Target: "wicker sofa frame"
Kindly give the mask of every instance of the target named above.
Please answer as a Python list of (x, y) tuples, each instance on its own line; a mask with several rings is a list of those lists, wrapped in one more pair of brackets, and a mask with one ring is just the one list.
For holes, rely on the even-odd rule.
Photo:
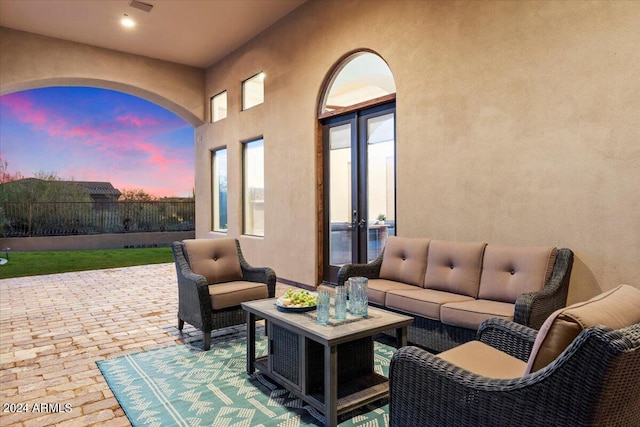
[[(185, 321), (203, 332), (204, 350), (210, 349), (211, 333), (214, 330), (246, 323), (246, 314), (240, 305), (218, 310), (212, 309), (208, 288), (208, 284), (204, 276), (193, 273), (186, 258), (183, 241), (172, 242), (172, 247), (176, 269), (178, 285), (178, 329), (182, 331)], [(252, 282), (263, 283), (267, 285), (269, 299), (275, 296), (276, 276), (274, 270), (268, 267), (254, 267), (249, 264), (244, 257), (238, 240), (236, 238), (236, 245), (242, 273), (242, 280)]]
[[(549, 315), (556, 310), (565, 306), (568, 292), (569, 281), (573, 263), (573, 252), (565, 247), (557, 250), (557, 256), (552, 273), (548, 281), (540, 292), (525, 293), (519, 296), (515, 303), (514, 322), (535, 329), (539, 329)], [(408, 327), (408, 342), (437, 352), (446, 350), (476, 338), (476, 330), (444, 324), (439, 321), (419, 316), (411, 313), (414, 318), (414, 323)], [(342, 286), (348, 278), (359, 276), (375, 279), (379, 278), (384, 254), (384, 250), (374, 261), (367, 264), (347, 264), (341, 267), (338, 273), (337, 284)], [(409, 314), (404, 312), (386, 307), (380, 307), (385, 309), (403, 314)], [(389, 335), (394, 333), (390, 330)]]
[[(582, 331), (558, 358), (541, 370), (516, 379), (492, 379), (480, 376), (458, 367), (422, 349), (410, 346), (402, 348), (393, 355), (390, 367), (390, 426), (398, 427), (423, 425), (438, 426), (460, 425), (477, 426), (640, 426), (640, 324), (635, 324), (623, 329), (614, 330), (601, 326), (590, 327)], [(536, 330), (502, 319), (493, 318), (483, 322), (478, 331), (477, 339), (524, 361), (528, 358), (537, 334)]]

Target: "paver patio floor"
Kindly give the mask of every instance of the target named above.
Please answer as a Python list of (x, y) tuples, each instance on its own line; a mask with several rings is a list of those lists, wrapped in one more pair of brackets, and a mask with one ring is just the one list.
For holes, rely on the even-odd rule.
[[(177, 328), (177, 287), (174, 263), (161, 264), (0, 280), (0, 402), (2, 406), (0, 426), (130, 426), (129, 422), (97, 368), (95, 361), (130, 353), (186, 342), (201, 341), (201, 333), (187, 323), (181, 334)], [(280, 295), (288, 286), (278, 284), (276, 294)], [(230, 333), (228, 329), (214, 332), (214, 335)]]

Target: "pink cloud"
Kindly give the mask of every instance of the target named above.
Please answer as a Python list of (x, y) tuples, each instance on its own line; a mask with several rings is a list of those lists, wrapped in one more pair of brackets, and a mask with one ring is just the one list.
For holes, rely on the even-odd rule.
[(37, 127), (45, 126), (49, 119), (46, 111), (43, 110), (36, 107), (30, 98), (19, 93), (15, 94), (12, 94), (0, 97), (0, 101), (2, 105), (8, 108), (17, 119), (25, 123), (31, 124)]
[(155, 126), (159, 124), (159, 123), (156, 119), (148, 117), (144, 118), (136, 117), (130, 114), (116, 117), (117, 122), (122, 125), (132, 125), (136, 127), (140, 127)]

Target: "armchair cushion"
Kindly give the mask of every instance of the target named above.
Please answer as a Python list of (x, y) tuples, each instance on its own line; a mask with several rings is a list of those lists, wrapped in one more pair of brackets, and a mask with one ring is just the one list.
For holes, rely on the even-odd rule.
[(425, 271), (427, 267), (427, 255), (430, 239), (422, 238), (409, 238), (390, 236), (386, 241), (379, 278), (384, 279), (391, 280), (422, 287)]
[(477, 298), (483, 254), (487, 243), (454, 242), (434, 240), (430, 243), (427, 267), (424, 283), (425, 288), (445, 291)]
[(612, 329), (620, 329), (640, 322), (640, 290), (627, 285), (621, 285), (585, 302), (581, 302), (556, 311), (545, 321), (536, 338), (527, 366), (525, 374), (539, 370), (553, 361), (580, 333), (584, 329), (597, 325), (603, 325)]
[(552, 273), (557, 251), (556, 247), (516, 247), (510, 246), (488, 245), (485, 251), (484, 256), (478, 298), (505, 302), (514, 303), (520, 294), (530, 292), (540, 292)]
[(268, 298), (268, 289), (266, 284), (253, 282), (241, 281), (215, 284), (208, 286), (212, 309), (217, 310), (231, 307), (238, 306), (243, 302), (260, 299)]
[(464, 369), (484, 377), (505, 379), (510, 378), (518, 378), (522, 376), (526, 366), (525, 362), (486, 344), (479, 341), (472, 341), (438, 354), (438, 357)]
[(204, 276), (209, 284), (242, 280), (243, 277), (235, 239), (229, 238), (223, 239), (190, 239), (184, 240), (184, 244), (186, 251), (187, 260), (193, 272), (200, 275)]

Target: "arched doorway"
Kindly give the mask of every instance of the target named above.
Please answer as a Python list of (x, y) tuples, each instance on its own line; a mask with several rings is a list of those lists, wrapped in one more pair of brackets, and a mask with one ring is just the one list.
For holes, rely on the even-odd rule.
[(328, 283), (336, 283), (338, 268), (347, 263), (366, 263), (376, 258), (381, 252), (388, 236), (396, 234), (395, 195), (395, 122), (395, 85), (392, 73), (385, 61), (374, 52), (360, 51), (346, 56), (334, 69), (324, 90), (319, 110), (319, 118), (322, 131), (323, 154), (322, 177), (323, 186), (322, 203), (323, 254), (322, 281)]

